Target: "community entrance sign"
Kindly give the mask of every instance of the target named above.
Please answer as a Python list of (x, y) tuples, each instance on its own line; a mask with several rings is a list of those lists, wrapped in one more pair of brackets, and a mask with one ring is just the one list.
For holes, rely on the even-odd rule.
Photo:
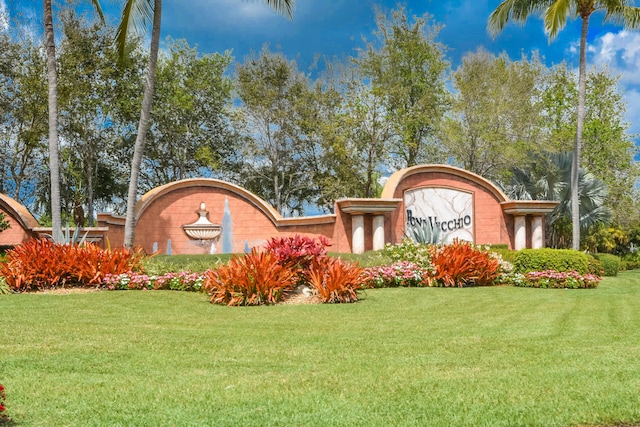
[(449, 243), (456, 239), (474, 242), (473, 215), (473, 193), (450, 188), (440, 187), (421, 187), (404, 191), (404, 203), (406, 219), (405, 225), (407, 232), (411, 227), (418, 228), (429, 227), (439, 235), (442, 242)]

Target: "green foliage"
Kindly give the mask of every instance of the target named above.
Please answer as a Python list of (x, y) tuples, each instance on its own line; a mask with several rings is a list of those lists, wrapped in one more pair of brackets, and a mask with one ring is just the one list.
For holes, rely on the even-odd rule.
[[(257, 57), (255, 53), (236, 66), (235, 88), (242, 103), (240, 109), (239, 124), (246, 136), (246, 140), (240, 147), (242, 156), (253, 160), (243, 162), (239, 180), (244, 187), (264, 198), (281, 214), (302, 213), (305, 202), (312, 202), (314, 198), (313, 189), (309, 182), (309, 172), (316, 169), (312, 163), (315, 159), (313, 144), (308, 144), (308, 135), (305, 131), (304, 118), (307, 114), (304, 100), (310, 100), (310, 86), (307, 77), (298, 71), (296, 63), (289, 60), (279, 53), (273, 53), (265, 46)], [(311, 148), (311, 152), (307, 153), (305, 147)]]
[(442, 118), (448, 107), (450, 94), (446, 89), (446, 75), (449, 65), (444, 56), (444, 47), (435, 40), (443, 26), (433, 22), (430, 15), (407, 17), (406, 9), (401, 7), (387, 15), (380, 11), (376, 13), (377, 30), (375, 35), (380, 45), (369, 43), (362, 56), (355, 61), (366, 77), (371, 80), (372, 93), (381, 98), (386, 117), (390, 121), (395, 138), (390, 138), (391, 143), (390, 150), (394, 155), (398, 167), (407, 167), (422, 163), (435, 163), (443, 161), (445, 157), (437, 136)]
[(153, 125), (148, 132), (148, 142), (145, 147), (145, 161), (142, 166), (144, 179), (142, 183), (145, 190), (177, 180), (202, 176), (203, 168), (218, 172), (232, 170), (230, 159), (235, 158), (239, 142), (237, 136), (230, 127), (228, 114), (232, 103), (231, 94), (233, 87), (232, 80), (226, 74), (231, 61), (230, 53), (201, 54), (184, 40), (175, 40), (168, 38), (166, 45), (167, 53), (158, 59), (153, 106), (151, 116)]
[(553, 270), (559, 272), (563, 272), (576, 271), (580, 274), (589, 274), (589, 266), (588, 255), (583, 252), (565, 249), (556, 249), (544, 248), (542, 249), (524, 249), (517, 252), (515, 256), (513, 264), (515, 273), (526, 273), (534, 271), (540, 271)]
[(445, 119), (443, 130), (444, 141), (456, 164), (489, 179), (505, 179), (511, 167), (528, 164), (532, 153), (541, 152), (544, 148), (541, 126), (531, 126), (540, 119), (540, 106), (537, 101), (540, 91), (539, 82), (545, 68), (537, 56), (533, 56), (531, 60), (524, 58), (518, 61), (511, 61), (506, 54), (496, 56), (481, 50), (464, 56), (461, 65), (452, 74), (452, 80), (455, 91), (452, 108), (453, 114)]
[(437, 244), (442, 243), (445, 237), (442, 232), (441, 228), (432, 226), (431, 222), (425, 222), (421, 225), (407, 227), (406, 233), (406, 237), (410, 238), (415, 242), (419, 244), (424, 245)]
[(498, 244), (500, 245), (490, 245), (490, 250), (500, 256), (500, 258), (504, 261), (512, 264), (514, 259), (517, 252), (508, 248), (508, 245)]
[(177, 272), (188, 271), (200, 273), (204, 272), (209, 269), (228, 262), (231, 258), (233, 254), (216, 254), (212, 255), (206, 254), (199, 254), (195, 255), (156, 255), (143, 258), (143, 270), (148, 274), (158, 276), (170, 272)]
[(591, 255), (589, 255), (588, 258), (588, 268), (589, 274), (598, 275), (596, 276), (602, 277), (604, 274), (604, 268), (602, 263), (597, 259)]
[(401, 243), (394, 245), (386, 244), (383, 250), (381, 250), (379, 254), (392, 262), (408, 261), (422, 267), (431, 267), (431, 254), (429, 246), (418, 243), (411, 239), (404, 239)]
[(621, 228), (616, 226), (610, 226), (608, 227), (602, 224), (600, 226), (592, 227), (584, 238), (584, 245), (590, 252), (597, 253), (605, 253), (622, 254), (629, 251), (630, 243), (629, 235)]
[(54, 231), (52, 236), (48, 236), (55, 243), (63, 245), (69, 245), (73, 244), (77, 245), (81, 245), (85, 243), (88, 232), (87, 230), (81, 237), (81, 227), (75, 227), (72, 233), (70, 229), (68, 222), (64, 230), (60, 229), (57, 234)]
[(612, 254), (600, 253), (596, 253), (592, 255), (602, 264), (603, 268), (604, 276), (616, 276), (620, 270), (621, 265), (621, 261), (620, 257)]
[(635, 251), (622, 255), (621, 262), (621, 270), (629, 270), (640, 269), (640, 251)]

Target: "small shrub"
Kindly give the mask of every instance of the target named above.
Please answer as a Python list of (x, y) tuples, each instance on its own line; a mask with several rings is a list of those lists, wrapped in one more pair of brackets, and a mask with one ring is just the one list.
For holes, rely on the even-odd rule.
[(582, 275), (575, 271), (565, 272), (561, 272), (550, 270), (538, 272), (517, 273), (512, 276), (511, 283), (515, 286), (541, 288), (551, 288), (584, 289), (597, 287), (601, 277), (591, 274)]
[(318, 294), (324, 303), (346, 303), (358, 301), (357, 290), (360, 289), (364, 280), (363, 276), (364, 270), (354, 264), (347, 263), (338, 258), (315, 258), (306, 273), (307, 281)]
[(612, 254), (602, 253), (592, 254), (596, 259), (602, 263), (604, 277), (605, 276), (613, 277), (617, 275), (620, 269), (621, 259), (617, 256)]
[(631, 252), (623, 255), (622, 257), (621, 270), (627, 270), (640, 269), (640, 251), (634, 251), (636, 252)]
[(240, 306), (245, 305), (275, 304), (283, 298), (283, 294), (292, 290), (297, 278), (296, 271), (288, 266), (282, 265), (274, 253), (265, 251), (259, 252), (254, 248), (251, 252), (243, 256), (234, 255), (228, 264), (220, 266), (206, 273), (203, 287), (210, 295), (211, 303)]
[(430, 265), (429, 268), (421, 267), (414, 263), (407, 261), (400, 261), (387, 266), (370, 267), (365, 269), (364, 274), (365, 279), (364, 283), (366, 287), (373, 288), (398, 287), (423, 287), (431, 285), (431, 277), (433, 273), (433, 269)]
[(513, 262), (515, 273), (526, 273), (532, 271), (541, 271), (552, 270), (560, 272), (576, 271), (580, 274), (589, 274), (589, 267), (588, 256), (584, 253), (579, 251), (564, 249), (556, 249), (545, 248), (541, 249), (524, 249), (517, 252)]
[(401, 243), (396, 245), (386, 244), (384, 248), (381, 252), (381, 256), (385, 257), (392, 262), (408, 261), (422, 267), (430, 268), (431, 264), (431, 259), (430, 246), (414, 242), (412, 239), (404, 239)]
[(113, 250), (104, 250), (92, 244), (87, 244), (80, 246), (73, 244), (57, 244), (47, 239), (32, 239), (16, 247), (8, 252), (6, 261), (0, 264), (0, 276), (4, 276), (9, 287), (16, 291), (40, 290), (59, 287), (82, 286), (97, 286), (101, 284), (106, 274), (117, 274), (141, 268), (142, 250), (132, 251), (124, 248)]
[(600, 277), (604, 275), (604, 270), (603, 265), (599, 260), (592, 256), (588, 256), (588, 273), (596, 275)]
[(500, 276), (500, 260), (498, 256), (488, 250), (484, 250), (469, 242), (463, 241), (455, 239), (453, 243), (439, 247), (432, 247), (431, 252), (431, 259), (435, 269), (434, 278), (437, 284), (447, 287), (454, 286), (462, 287), (472, 285), (489, 285)]

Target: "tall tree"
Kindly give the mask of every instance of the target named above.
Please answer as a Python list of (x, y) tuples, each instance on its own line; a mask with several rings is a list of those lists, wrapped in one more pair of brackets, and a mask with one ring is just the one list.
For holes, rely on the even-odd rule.
[(370, 79), (374, 95), (383, 98), (386, 115), (393, 125), (395, 136), (392, 151), (398, 167), (408, 167), (424, 162), (441, 162), (446, 158), (438, 137), (440, 122), (449, 104), (449, 93), (446, 88), (446, 75), (449, 65), (444, 58), (444, 46), (435, 40), (442, 26), (430, 22), (431, 16), (413, 17), (413, 22), (407, 17), (405, 9), (401, 8), (391, 12), (390, 16), (378, 11), (376, 16), (377, 28), (376, 36), (381, 46), (369, 42), (366, 50), (356, 62), (363, 70), (363, 74)]
[(535, 56), (530, 60), (523, 58), (518, 61), (511, 61), (505, 53), (497, 57), (483, 50), (476, 53), (465, 55), (460, 66), (452, 75), (453, 86), (456, 91), (452, 105), (452, 114), (445, 118), (443, 129), (443, 141), (448, 148), (456, 163), (468, 170), (494, 180), (504, 180), (512, 167), (525, 163), (532, 153), (541, 152), (539, 133), (541, 129), (537, 125), (540, 109), (538, 98), (538, 83), (543, 75), (544, 67)]
[[(138, 180), (146, 136), (149, 126), (157, 65), (161, 24), (162, 0), (126, 0), (123, 6), (121, 22), (116, 35), (116, 43), (123, 59), (126, 54), (127, 35), (130, 29), (141, 29), (146, 27), (148, 21), (153, 16), (148, 69), (139, 123), (131, 166), (131, 176), (127, 199), (127, 206), (124, 235), (124, 245), (132, 248), (134, 236), (135, 206), (137, 196)], [(279, 12), (291, 17), (294, 0), (263, 0)]]
[(495, 37), (511, 19), (523, 24), (531, 14), (543, 15), (545, 30), (548, 34), (550, 40), (553, 40), (564, 27), (568, 16), (575, 18), (579, 16), (581, 21), (578, 98), (576, 133), (571, 172), (572, 240), (572, 247), (576, 250), (580, 250), (580, 224), (578, 179), (579, 179), (580, 160), (585, 114), (586, 70), (586, 56), (587, 36), (590, 18), (595, 11), (605, 11), (604, 21), (612, 21), (630, 29), (640, 28), (640, 8), (630, 5), (634, 0), (504, 0), (491, 14), (488, 21), (488, 29)]
[[(62, 227), (61, 208), (60, 185), (59, 149), (58, 132), (58, 103), (55, 34), (53, 24), (52, 0), (43, 0), (44, 15), (44, 28), (46, 43), (47, 71), (48, 85), (49, 143), (49, 158), (51, 194), (51, 214), (54, 240), (59, 240)], [(98, 13), (102, 21), (104, 21), (104, 17), (98, 0), (91, 0), (92, 4)]]
[[(46, 157), (47, 113), (46, 103), (47, 91), (45, 59), (40, 44), (29, 38), (20, 36), (14, 39), (6, 33), (1, 33), (0, 38), (0, 109), (0, 191), (23, 203), (32, 199), (34, 185), (33, 181), (37, 174), (38, 167)], [(49, 207), (49, 196), (43, 203)]]
[[(618, 85), (619, 78), (607, 68), (592, 68), (587, 74), (585, 108), (585, 115), (581, 164), (597, 178), (603, 181), (609, 189), (607, 205), (611, 206), (613, 221), (623, 225), (629, 218), (630, 211), (634, 210), (635, 182), (640, 176), (640, 170), (634, 158), (638, 150), (633, 141), (633, 136), (628, 133), (630, 125), (625, 120), (626, 106)], [(551, 151), (570, 151), (575, 140), (576, 128), (575, 124), (578, 77), (576, 73), (568, 69), (562, 62), (547, 71), (542, 88), (543, 119), (542, 124)]]
[(289, 61), (281, 54), (272, 52), (265, 46), (258, 56), (254, 54), (246, 58), (245, 62), (237, 65), (236, 90), (241, 101), (240, 113), (245, 124), (247, 142), (244, 149), (244, 154), (246, 159), (243, 184), (249, 189), (262, 196), (273, 205), (278, 212), (284, 215), (303, 212), (305, 203), (311, 202), (310, 172), (305, 165), (302, 149), (306, 142), (307, 134), (300, 127), (300, 113), (305, 101), (309, 100), (310, 85), (305, 75), (299, 72), (294, 61)]
[(168, 53), (159, 59), (156, 81), (156, 91), (152, 113), (152, 125), (147, 137), (150, 143), (144, 157), (141, 172), (140, 187), (148, 189), (173, 181), (205, 174), (214, 174), (209, 168), (223, 169), (227, 158), (238, 149), (234, 136), (229, 128), (227, 115), (231, 105), (232, 79), (224, 75), (231, 60), (230, 53), (220, 54), (199, 55), (196, 48), (192, 48), (183, 40), (168, 40)]

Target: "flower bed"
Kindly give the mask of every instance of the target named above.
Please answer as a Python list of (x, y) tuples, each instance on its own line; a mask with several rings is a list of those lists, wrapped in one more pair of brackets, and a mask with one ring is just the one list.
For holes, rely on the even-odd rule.
[(508, 281), (515, 286), (523, 287), (546, 288), (588, 289), (597, 287), (601, 279), (600, 277), (592, 274), (582, 275), (575, 271), (564, 272), (560, 272), (553, 270), (547, 270), (545, 271), (536, 271), (523, 274), (518, 273), (509, 277)]

